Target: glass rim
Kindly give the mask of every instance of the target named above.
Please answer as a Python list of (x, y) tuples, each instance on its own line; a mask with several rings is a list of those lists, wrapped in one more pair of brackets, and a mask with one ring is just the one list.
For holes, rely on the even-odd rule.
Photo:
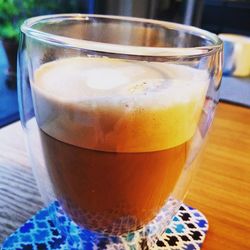
[[(91, 51), (95, 51), (107, 53), (137, 56), (166, 57), (166, 58), (181, 57), (196, 57), (207, 56), (213, 54), (221, 49), (222, 49), (223, 43), (221, 39), (215, 34), (211, 32), (192, 26), (171, 22), (143, 18), (122, 16), (89, 14), (83, 14), (74, 13), (70, 14), (58, 14), (37, 16), (26, 19), (19, 29), (27, 36), (46, 43), (59, 46), (75, 49), (82, 49)], [(74, 20), (88, 20), (93, 17), (110, 20), (113, 19), (123, 21), (141, 22), (156, 25), (160, 27), (175, 30), (181, 30), (202, 38), (211, 41), (213, 45), (208, 45), (196, 47), (162, 47), (142, 46), (126, 45), (110, 43), (99, 42), (81, 39), (72, 38), (53, 34), (38, 30), (32, 27), (39, 22), (45, 22), (51, 20), (60, 20), (62, 21), (67, 19)]]

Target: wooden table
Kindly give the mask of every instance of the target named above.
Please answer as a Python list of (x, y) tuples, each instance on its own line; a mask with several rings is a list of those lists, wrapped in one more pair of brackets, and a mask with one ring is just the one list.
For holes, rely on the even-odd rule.
[[(190, 191), (186, 198), (185, 202), (192, 206), (197, 208), (207, 216), (210, 226), (208, 234), (202, 249), (205, 250), (220, 250), (224, 249), (229, 250), (245, 250), (250, 249), (250, 109), (232, 105), (220, 103), (217, 112), (215, 121), (209, 135), (207, 147), (203, 153), (203, 159), (202, 164), (191, 186)], [(0, 238), (0, 242), (10, 233), (19, 226), (42, 206), (41, 200), (37, 190), (25, 149), (22, 130), (19, 122), (0, 130)]]

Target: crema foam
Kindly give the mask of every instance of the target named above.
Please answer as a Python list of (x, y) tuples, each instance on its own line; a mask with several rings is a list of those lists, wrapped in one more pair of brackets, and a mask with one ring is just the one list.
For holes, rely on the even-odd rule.
[(73, 57), (59, 60), (42, 65), (35, 73), (33, 85), (33, 93), (36, 115), (39, 127), (47, 134), (61, 141), (77, 146), (92, 149), (114, 152), (144, 152), (161, 150), (177, 146), (191, 138), (195, 131), (202, 108), (208, 86), (208, 75), (206, 71), (200, 70), (185, 66), (159, 62), (141, 62), (115, 59), (99, 58)]

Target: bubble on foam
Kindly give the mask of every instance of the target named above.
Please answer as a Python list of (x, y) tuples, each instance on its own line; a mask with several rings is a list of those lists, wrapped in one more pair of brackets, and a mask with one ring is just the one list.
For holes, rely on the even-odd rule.
[(102, 68), (98, 70), (98, 74), (96, 74), (96, 69), (89, 70), (85, 72), (86, 74), (86, 83), (88, 87), (95, 89), (105, 90), (106, 89), (110, 89), (129, 83), (129, 77), (128, 77), (122, 72), (120, 72), (114, 69), (106, 68)]
[(208, 85), (208, 75), (206, 71), (199, 70), (186, 66), (155, 62), (140, 62), (101, 58), (69, 58), (42, 65), (35, 73), (35, 81), (32, 85), (35, 103), (35, 109), (39, 126), (48, 134), (58, 139), (78, 146), (107, 151), (136, 152), (160, 150), (176, 146), (190, 139), (194, 133), (198, 122)]

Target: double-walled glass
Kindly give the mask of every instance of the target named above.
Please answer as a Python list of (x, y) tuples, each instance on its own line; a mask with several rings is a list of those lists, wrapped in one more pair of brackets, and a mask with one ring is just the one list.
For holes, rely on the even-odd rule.
[(87, 249), (110, 246), (121, 249), (127, 248), (138, 249), (148, 246), (152, 247), (158, 235), (162, 233), (181, 204), (195, 168), (197, 156), (211, 122), (218, 99), (218, 91), (221, 79), (222, 56), (222, 44), (216, 35), (193, 27), (160, 21), (123, 17), (73, 14), (34, 17), (29, 19), (21, 26), (22, 34), (18, 58), (19, 72), (18, 83), (21, 120), (27, 139), (30, 158), (40, 191), (46, 204), (50, 206), (50, 216), (60, 233), (65, 236), (69, 249)]

